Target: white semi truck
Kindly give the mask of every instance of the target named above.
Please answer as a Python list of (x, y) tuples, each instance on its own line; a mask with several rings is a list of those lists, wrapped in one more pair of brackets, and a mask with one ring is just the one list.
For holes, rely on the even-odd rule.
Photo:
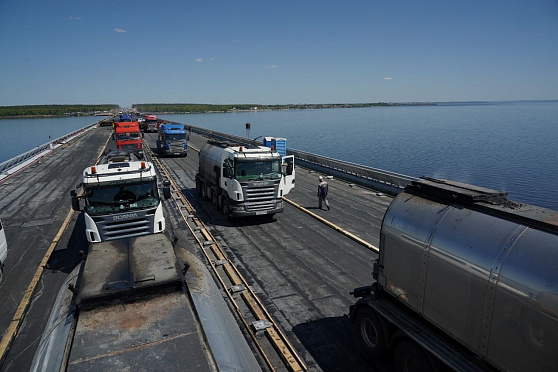
[[(76, 190), (71, 190), (72, 208), (77, 211), (83, 211), (86, 225), (86, 236), (89, 242), (99, 242), (163, 232), (165, 228), (165, 219), (158, 189), (156, 172), (152, 163), (144, 161), (127, 161), (120, 155), (111, 158), (125, 161), (111, 161), (109, 156), (100, 164), (86, 168), (83, 172), (82, 182), (79, 186), (83, 187), (83, 194), (79, 196)], [(166, 199), (170, 198), (170, 190), (166, 180), (163, 190), (163, 194)], [(85, 204), (82, 210), (79, 199), (84, 199)]]
[(294, 156), (281, 157), (275, 149), (263, 146), (234, 144), (220, 141), (210, 140), (199, 151), (199, 168), (196, 177), (196, 187), (199, 195), (204, 198), (212, 200), (213, 204), (222, 211), (227, 218), (234, 217), (264, 215), (270, 216), (283, 211), (283, 204), (282, 197), (288, 194), (295, 184)]

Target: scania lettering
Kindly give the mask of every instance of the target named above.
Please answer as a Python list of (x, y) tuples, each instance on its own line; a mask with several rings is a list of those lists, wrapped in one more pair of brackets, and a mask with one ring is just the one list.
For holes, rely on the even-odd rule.
[(283, 202), (282, 197), (288, 194), (295, 184), (294, 156), (281, 157), (273, 148), (252, 145), (247, 146), (216, 141), (209, 141), (199, 151), (199, 168), (196, 177), (196, 186), (199, 196), (212, 200), (216, 208), (221, 209), (226, 217), (234, 217), (264, 215), (272, 215), (283, 211)]
[[(157, 183), (156, 173), (152, 163), (141, 161), (120, 162), (114, 163), (109, 161), (102, 164), (86, 168), (83, 173), (81, 186), (84, 192), (79, 197), (75, 189), (71, 191), (73, 209), (77, 211), (83, 211), (86, 228), (86, 236), (89, 242), (100, 242), (123, 238), (164, 232), (165, 228), (165, 220)], [(171, 195), (167, 180), (162, 190), (164, 197), (168, 199)], [(80, 199), (84, 199), (84, 209), (80, 205)]]
[(113, 220), (120, 220), (125, 219), (136, 218), (139, 216), (135, 213), (133, 214), (123, 215), (117, 216), (113, 216)]

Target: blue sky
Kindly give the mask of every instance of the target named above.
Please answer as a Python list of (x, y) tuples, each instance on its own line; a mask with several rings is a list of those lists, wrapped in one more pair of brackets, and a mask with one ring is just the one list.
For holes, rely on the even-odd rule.
[(387, 102), (558, 99), (558, 0), (422, 1), (371, 0), (359, 1), (296, 0), (270, 1), (102, 0), (0, 0), (0, 106), (15, 105), (80, 103), (89, 104), (112, 103), (127, 107), (134, 103), (251, 103), (262, 104)]

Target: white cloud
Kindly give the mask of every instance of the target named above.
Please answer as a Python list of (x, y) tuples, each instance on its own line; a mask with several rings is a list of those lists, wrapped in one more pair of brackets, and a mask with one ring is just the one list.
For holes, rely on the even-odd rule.
[(265, 67), (272, 69), (276, 69), (277, 67), (277, 65), (268, 65)]
[(83, 18), (82, 17), (76, 16), (70, 16), (69, 19), (71, 20), (75, 20), (79, 21)]
[(392, 80), (392, 78), (390, 77), (385, 77), (381, 79), (385, 80)]
[(196, 58), (195, 61), (198, 62), (203, 62), (203, 59), (201, 58)]
[(123, 29), (117, 28), (116, 29), (115, 27), (114, 32), (122, 33), (126, 33), (127, 31)]

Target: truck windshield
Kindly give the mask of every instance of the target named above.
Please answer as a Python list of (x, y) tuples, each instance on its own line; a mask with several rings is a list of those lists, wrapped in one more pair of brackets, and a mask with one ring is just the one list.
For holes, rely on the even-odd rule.
[(118, 141), (122, 141), (139, 140), (140, 138), (140, 133), (136, 132), (131, 132), (133, 133), (122, 133), (116, 134), (116, 140)]
[(159, 203), (159, 197), (156, 182), (151, 180), (150, 182), (136, 183), (121, 185), (97, 186), (85, 189), (85, 210), (90, 215), (99, 215), (115, 213), (131, 210), (145, 209), (157, 206)]
[(186, 134), (166, 134), (165, 137), (167, 141), (176, 141), (185, 140), (186, 138)]
[(236, 159), (235, 168), (235, 178), (240, 180), (245, 179), (251, 180), (260, 179), (277, 179), (281, 178), (281, 162), (278, 158), (277, 160), (264, 160), (266, 161), (258, 160), (254, 161), (244, 160), (240, 161)]

